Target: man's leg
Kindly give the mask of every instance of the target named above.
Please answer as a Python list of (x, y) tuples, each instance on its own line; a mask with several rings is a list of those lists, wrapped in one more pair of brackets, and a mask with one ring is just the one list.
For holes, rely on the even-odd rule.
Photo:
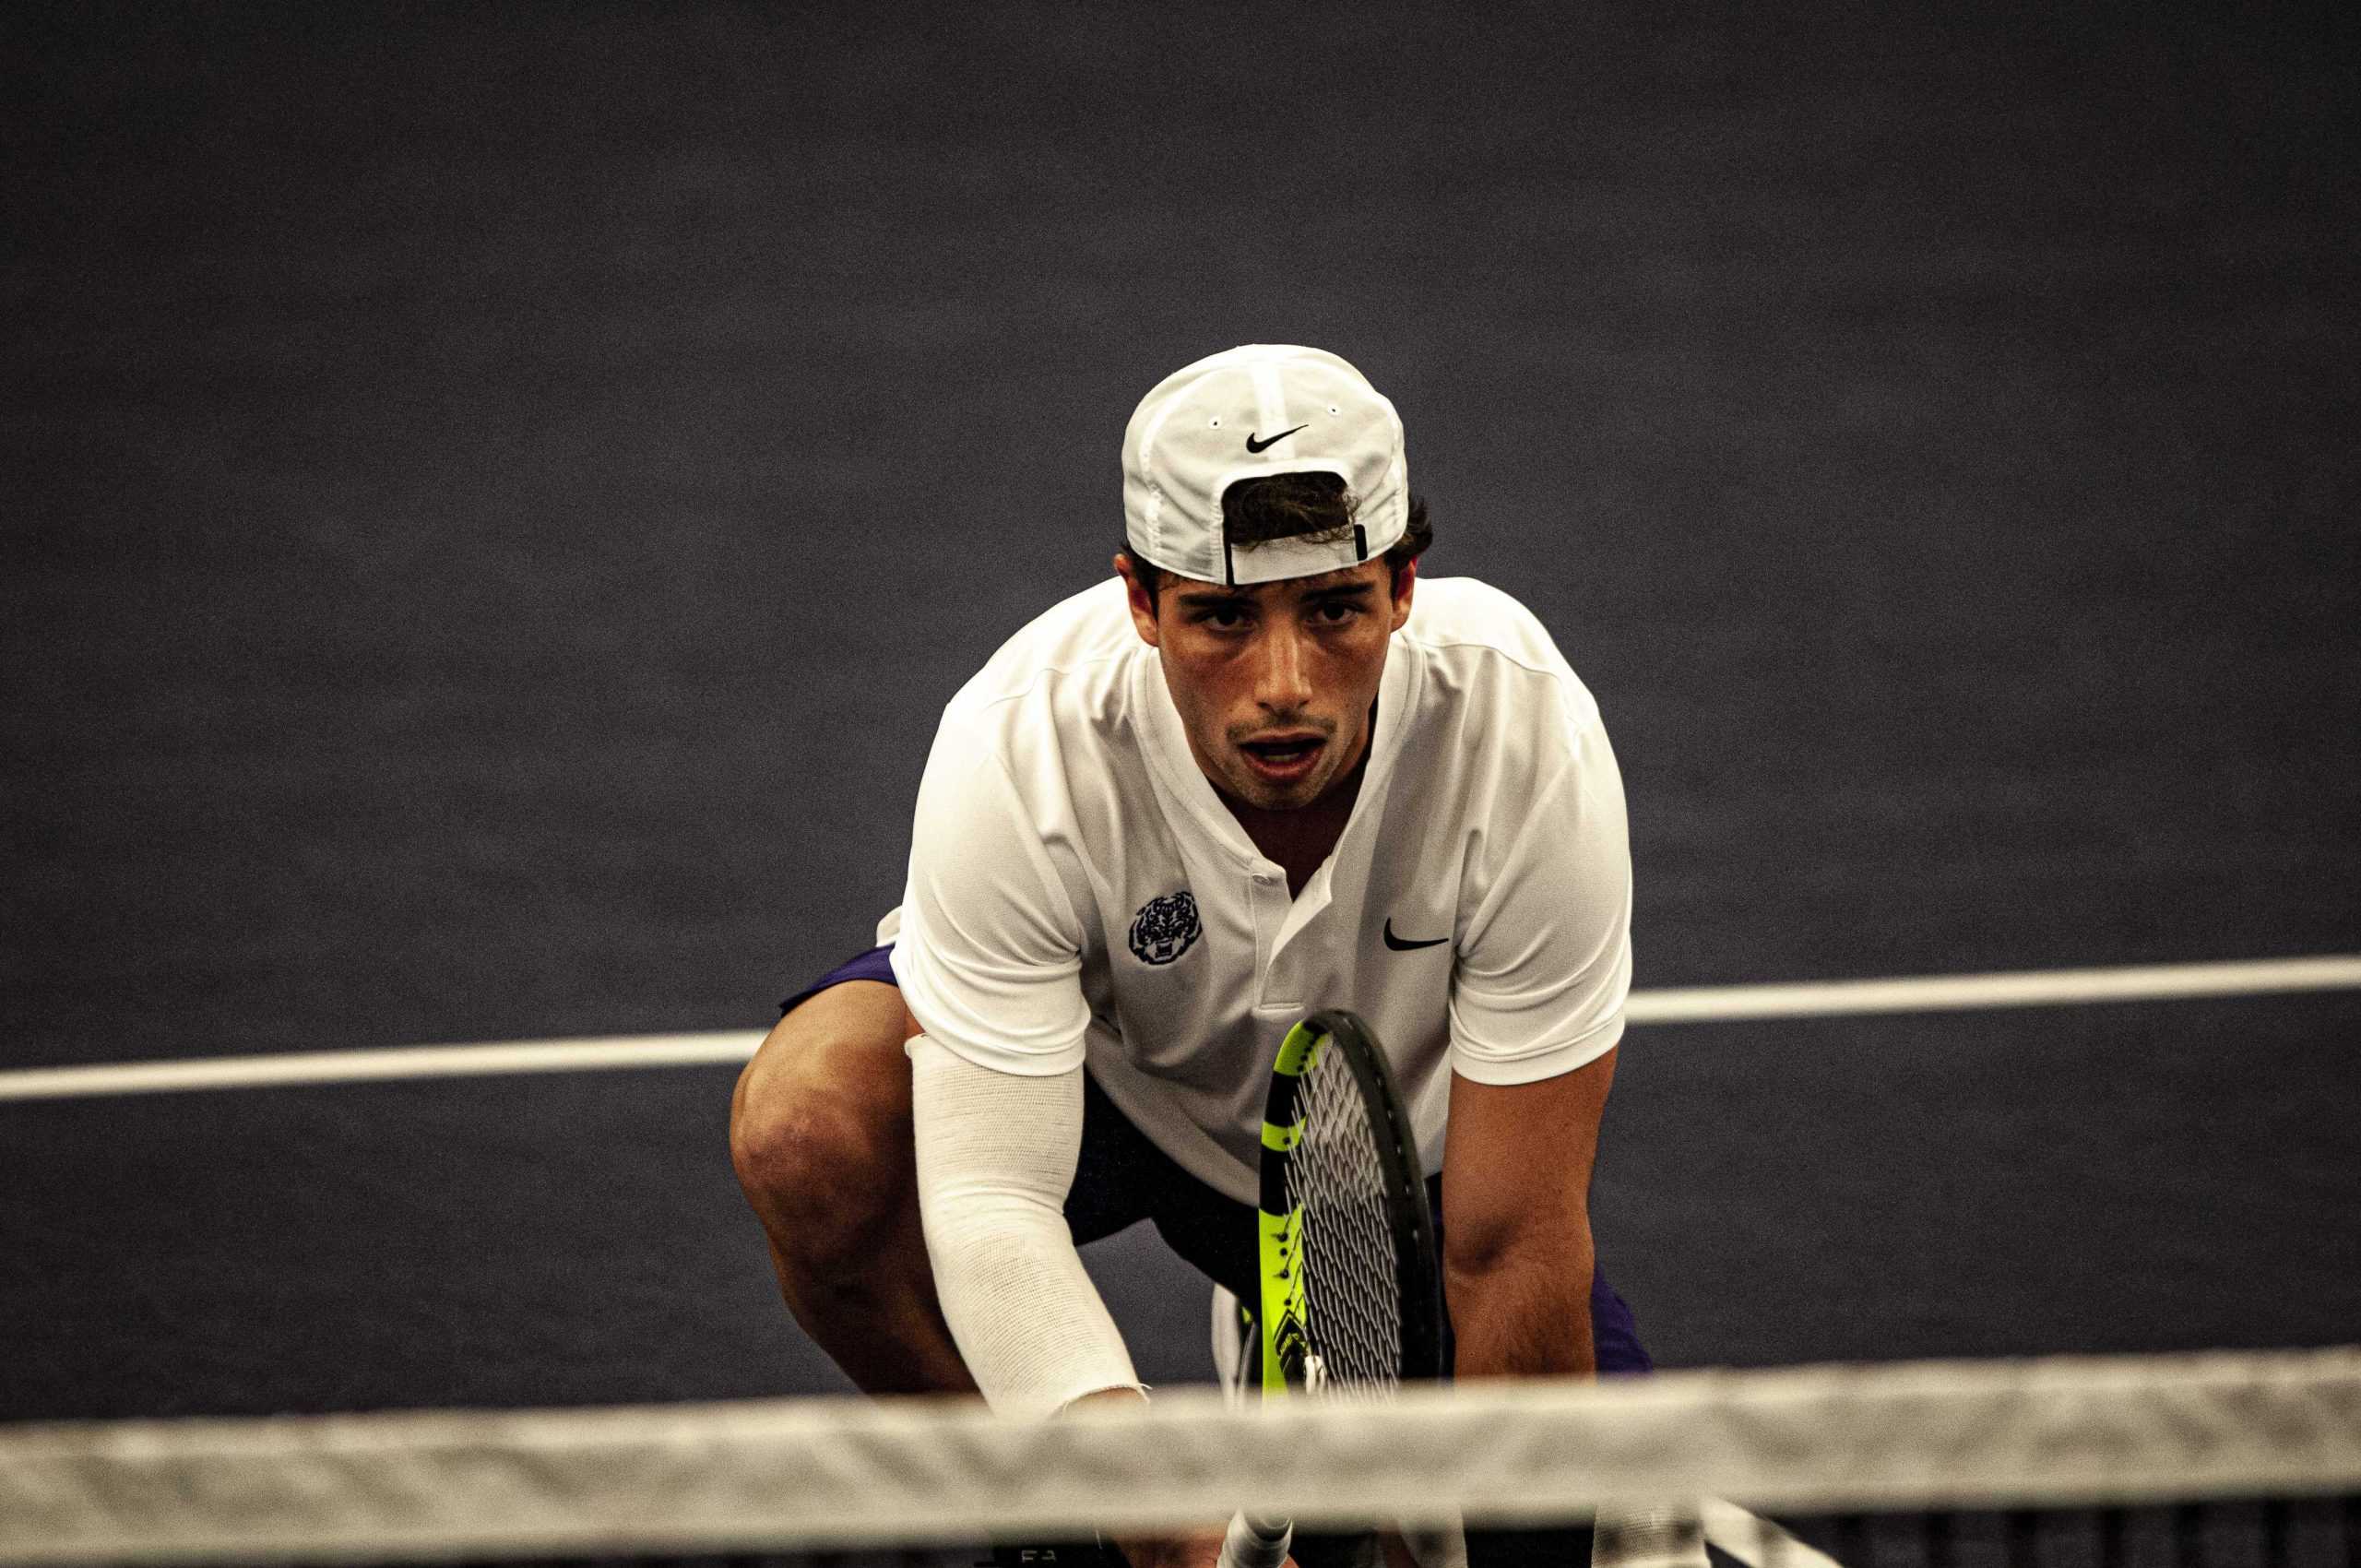
[(941, 1312), (926, 1253), (917, 1196), (909, 1069), (903, 1047), (919, 1030), (895, 986), (875, 980), (834, 983), (792, 1005), (752, 1059), (737, 1084), (732, 1105), (730, 1148), (742, 1188), (764, 1228), (782, 1292), (795, 1319), (860, 1388), (871, 1394), (976, 1391)]

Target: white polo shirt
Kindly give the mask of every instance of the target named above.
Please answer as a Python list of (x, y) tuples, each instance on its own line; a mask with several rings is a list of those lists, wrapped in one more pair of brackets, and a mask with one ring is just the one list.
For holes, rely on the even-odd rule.
[(908, 1006), (931, 1037), (971, 1063), (1014, 1074), (1054, 1075), (1086, 1063), (1110, 1099), (1184, 1170), (1236, 1200), (1255, 1202), (1260, 1126), (1269, 1071), (1283, 1034), (1311, 1009), (1343, 1005), (1368, 1018), (1395, 1069), (1429, 1170), (1440, 1169), (1451, 1070), (1484, 1083), (1515, 1084), (1567, 1073), (1619, 1041), (1631, 979), (1631, 879), (1624, 795), (1596, 703), (1534, 616), (1511, 597), (1473, 579), (1420, 578), (1410, 620), (1390, 641), (1365, 778), (1337, 847), (1293, 898), (1281, 866), (1261, 855), (1194, 762), (1155, 650), (1136, 635), (1121, 579), (1111, 578), (1053, 607), (1010, 639), (947, 706), (919, 792), (906, 900), (879, 928)]

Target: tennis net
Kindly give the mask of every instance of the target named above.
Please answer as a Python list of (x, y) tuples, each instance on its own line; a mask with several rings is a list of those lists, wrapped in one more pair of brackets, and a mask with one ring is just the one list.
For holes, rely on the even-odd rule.
[(1009, 1423), (967, 1402), (824, 1399), (599, 1409), (48, 1424), (0, 1428), (0, 1563), (751, 1561), (967, 1564), (1026, 1542), (1089, 1542), (1097, 1532), (1204, 1526), (1247, 1504), (1323, 1527), (1394, 1520), (1429, 1563), (1456, 1563), (1461, 1520), (1523, 1526), (1598, 1520), (1598, 1558), (1638, 1567), (1734, 1561), (1774, 1568), (2115, 1564), (2301, 1565), (2361, 1563), (2361, 1348), (2297, 1352), (1673, 1372), (1599, 1385), (1508, 1382), (1414, 1388), (1386, 1406), (1232, 1408), (1209, 1388), (1162, 1392), (1145, 1411), (1089, 1409), (1047, 1424)]

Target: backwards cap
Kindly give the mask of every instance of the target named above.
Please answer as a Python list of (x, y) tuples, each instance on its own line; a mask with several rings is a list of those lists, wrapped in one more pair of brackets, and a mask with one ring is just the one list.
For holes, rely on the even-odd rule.
[[(1246, 345), (1201, 360), (1167, 377), (1143, 398), (1126, 428), (1122, 457), (1126, 536), (1132, 552), (1158, 567), (1194, 579), (1236, 586), (1323, 574), (1382, 556), (1406, 530), (1409, 503), (1402, 424), (1393, 406), (1346, 360), (1322, 350), (1290, 345)], [(1303, 471), (1339, 475), (1358, 505), (1351, 537), (1329, 544), (1291, 538), (1231, 548), (1224, 529), (1220, 496), (1235, 481)]]

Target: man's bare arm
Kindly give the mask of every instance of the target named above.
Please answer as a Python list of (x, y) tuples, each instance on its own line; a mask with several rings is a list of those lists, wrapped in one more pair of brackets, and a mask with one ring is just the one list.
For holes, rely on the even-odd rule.
[(1455, 1376), (1554, 1375), (1590, 1376), (1596, 1369), (1588, 1307), (1595, 1258), (1586, 1204), (1600, 1122), (1613, 1077), (1617, 1051), (1608, 1053), (1571, 1073), (1525, 1085), (1489, 1085), (1453, 1075), (1443, 1198), (1444, 1277), (1455, 1339)]

